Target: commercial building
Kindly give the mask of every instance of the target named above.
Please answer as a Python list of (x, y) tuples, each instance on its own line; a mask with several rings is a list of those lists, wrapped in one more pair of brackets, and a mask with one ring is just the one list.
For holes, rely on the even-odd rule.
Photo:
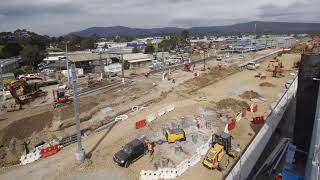
[(144, 66), (146, 66), (152, 61), (152, 57), (151, 57), (152, 55), (140, 53), (133, 53), (129, 54), (123, 54), (123, 60), (128, 62), (129, 64), (129, 68), (132, 69)]

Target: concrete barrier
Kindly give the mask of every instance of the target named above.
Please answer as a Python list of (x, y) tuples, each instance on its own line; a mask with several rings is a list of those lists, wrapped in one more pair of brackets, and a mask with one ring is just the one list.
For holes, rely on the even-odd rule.
[(282, 118), (288, 104), (295, 95), (297, 88), (298, 79), (296, 75), (294, 80), (290, 86), (280, 98), (277, 102), (272, 110), (268, 116), (265, 123), (259, 132), (238, 161), (234, 167), (230, 172), (226, 178), (226, 180), (243, 180), (247, 179), (251, 171), (267, 144), (269, 140), (279, 123)]
[(20, 159), (21, 165), (25, 165), (33, 162), (39, 159), (40, 159), (41, 155), (40, 156), (40, 151), (37, 149), (32, 152), (25, 155), (22, 155)]

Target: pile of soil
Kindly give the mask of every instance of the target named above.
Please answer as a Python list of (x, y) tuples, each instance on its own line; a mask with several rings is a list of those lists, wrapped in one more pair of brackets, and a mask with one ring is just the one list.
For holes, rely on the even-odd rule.
[(260, 83), (259, 86), (264, 87), (275, 87), (275, 85), (271, 83), (267, 82), (262, 82), (264, 83)]
[(222, 110), (230, 109), (234, 112), (238, 112), (243, 110), (243, 109), (248, 107), (249, 105), (244, 101), (238, 100), (231, 98), (228, 98), (221, 100), (218, 102), (216, 104), (217, 109)]
[(262, 97), (260, 94), (252, 90), (250, 91), (246, 91), (239, 96), (245, 99), (249, 99), (258, 98)]

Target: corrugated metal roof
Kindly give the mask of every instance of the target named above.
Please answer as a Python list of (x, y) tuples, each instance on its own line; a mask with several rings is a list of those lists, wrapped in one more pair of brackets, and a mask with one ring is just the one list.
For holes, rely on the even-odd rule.
[[(72, 54), (68, 54), (68, 59), (73, 62), (77, 62), (90, 61), (99, 60), (100, 58), (100, 54), (98, 53), (76, 53)], [(108, 54), (101, 54), (101, 59), (105, 59), (110, 58), (110, 55)]]

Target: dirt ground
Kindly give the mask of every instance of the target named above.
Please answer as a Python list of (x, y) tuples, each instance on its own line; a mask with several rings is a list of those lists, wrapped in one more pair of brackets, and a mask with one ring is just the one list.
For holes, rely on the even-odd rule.
[[(139, 173), (142, 169), (146, 170), (154, 168), (154, 163), (150, 161), (149, 156), (145, 156), (131, 166), (127, 169), (120, 168), (112, 162), (112, 155), (124, 145), (139, 134), (146, 134), (154, 128), (158, 128), (166, 122), (184, 116), (196, 115), (199, 107), (203, 107), (216, 108), (220, 102), (226, 101), (229, 97), (240, 103), (239, 107), (252, 103), (247, 99), (239, 96), (246, 91), (255, 91), (265, 98), (266, 100), (259, 103), (258, 115), (266, 114), (269, 110), (269, 106), (278, 96), (283, 89), (285, 82), (293, 78), (291, 74), (294, 70), (289, 70), (284, 73), (286, 77), (278, 78), (271, 78), (271, 72), (266, 72), (268, 61), (264, 62), (259, 70), (253, 71), (246, 70), (239, 72), (231, 68), (225, 71), (214, 68), (215, 71), (188, 81), (181, 85), (168, 82), (157, 83), (161, 77), (156, 75), (147, 79), (143, 78), (137, 79), (136, 86), (127, 88), (126, 90), (102, 94), (91, 99), (84, 99), (84, 102), (103, 104), (97, 111), (106, 107), (111, 106), (114, 112), (120, 112), (127, 107), (143, 103), (149, 100), (153, 103), (141, 112), (128, 113), (129, 119), (118, 123), (111, 127), (99, 133), (93, 133), (87, 138), (83, 139), (84, 148), (90, 157), (92, 163), (86, 167), (74, 165), (74, 153), (75, 145), (68, 146), (56, 155), (23, 167), (4, 169), (0, 171), (0, 176), (4, 179), (9, 179), (13, 177), (20, 179), (26, 177), (44, 179), (74, 179), (79, 176), (86, 177), (94, 177), (95, 172), (100, 175), (103, 172), (112, 172), (109, 179), (139, 179)], [(255, 114), (249, 114), (247, 118), (241, 120), (232, 134), (239, 143), (243, 149), (250, 141), (253, 136), (260, 128), (251, 126), (250, 119)], [(203, 179), (211, 179), (213, 177), (221, 180), (224, 174), (216, 170), (210, 171), (203, 167), (200, 162), (196, 166), (190, 169), (178, 179), (194, 179), (200, 177)], [(140, 130), (134, 129), (134, 122), (156, 112), (163, 107), (175, 103), (176, 109), (162, 117), (158, 118), (154, 123)], [(300, 55), (296, 54), (287, 55), (285, 53), (281, 58), (285, 67), (292, 67), (293, 59), (299, 59)], [(40, 119), (45, 119), (48, 124), (44, 124), (39, 121), (39, 127), (46, 129), (46, 126), (52, 121), (56, 121), (56, 113), (47, 110), (48, 114)], [(90, 120), (82, 123), (81, 127), (87, 127), (100, 120), (104, 119), (104, 115), (100, 113), (89, 118)], [(178, 76), (182, 76), (186, 80), (193, 77), (191, 73), (178, 70), (172, 75), (182, 82)], [(267, 73), (267, 80), (261, 80), (253, 77), (259, 72)], [(269, 87), (264, 87), (259, 85), (262, 81), (271, 82), (275, 85), (271, 91)], [(17, 119), (23, 115), (23, 111), (18, 111), (6, 119)], [(74, 127), (67, 127), (61, 132), (56, 135), (61, 135), (69, 133), (73, 131)], [(47, 107), (40, 107), (35, 114), (41, 114)], [(95, 105), (90, 105), (82, 109), (87, 112)], [(11, 123), (0, 121), (0, 125), (6, 126), (11, 125)], [(66, 118), (71, 117), (71, 111), (61, 116)], [(223, 123), (219, 122), (216, 128), (221, 130), (223, 127)], [(29, 136), (30, 132), (26, 130), (24, 135)], [(166, 96), (161, 96), (162, 92), (168, 92)], [(7, 142), (9, 138), (5, 137), (3, 142)], [(28, 172), (32, 172), (32, 176), (27, 176)], [(17, 138), (21, 138), (20, 134), (16, 134)], [(156, 101), (153, 99), (161, 97)], [(124, 98), (123, 94), (128, 94)], [(53, 120), (49, 120), (52, 115)], [(130, 93), (134, 90), (134, 94)], [(67, 109), (71, 107), (64, 107)]]

